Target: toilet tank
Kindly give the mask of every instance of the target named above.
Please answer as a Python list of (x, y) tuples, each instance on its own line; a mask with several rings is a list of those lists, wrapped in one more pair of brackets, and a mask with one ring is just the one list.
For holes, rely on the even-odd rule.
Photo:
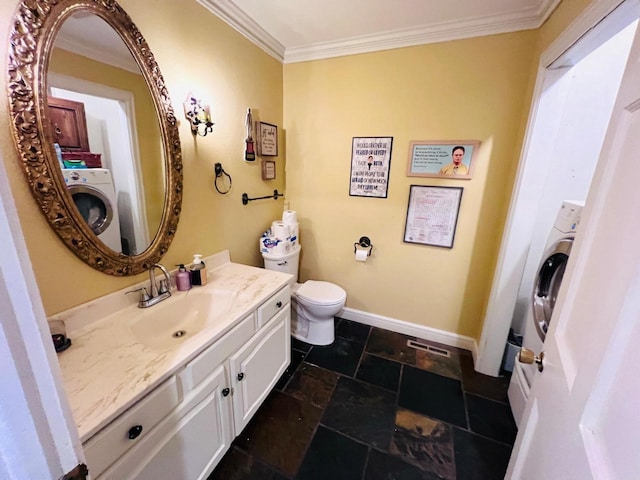
[(298, 243), (288, 254), (274, 254), (262, 253), (265, 269), (278, 271), (290, 274), (294, 276), (292, 283), (298, 282), (298, 275), (299, 257), (300, 255), (301, 247)]

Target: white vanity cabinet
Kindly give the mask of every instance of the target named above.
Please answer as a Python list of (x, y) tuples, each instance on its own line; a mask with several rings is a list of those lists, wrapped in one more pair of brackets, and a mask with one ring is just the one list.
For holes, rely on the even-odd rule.
[(89, 472), (94, 480), (164, 479), (196, 480), (206, 478), (226, 452), (235, 436), (239, 435), (284, 372), (290, 361), (290, 290), (288, 286), (275, 294), (167, 380), (84, 444)]
[(279, 313), (262, 328), (263, 335), (254, 335), (253, 339), (229, 358), (229, 371), (233, 388), (233, 413), (235, 432), (238, 436), (260, 406), (290, 362), (290, 307), (286, 303), (286, 308)]

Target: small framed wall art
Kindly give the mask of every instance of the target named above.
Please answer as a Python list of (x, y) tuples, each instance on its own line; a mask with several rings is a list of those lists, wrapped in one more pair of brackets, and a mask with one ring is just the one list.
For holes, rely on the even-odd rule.
[(393, 137), (353, 137), (349, 196), (357, 196), (387, 198), (390, 166)]
[(278, 143), (277, 126), (263, 122), (257, 122), (257, 136), (258, 154), (261, 156), (278, 156)]
[(472, 179), (474, 160), (480, 144), (478, 140), (454, 140), (452, 141), (414, 141), (410, 143), (409, 160), (407, 170), (407, 177), (435, 177), (455, 179)]
[(276, 165), (275, 161), (271, 160), (262, 160), (262, 180), (274, 180), (276, 177)]

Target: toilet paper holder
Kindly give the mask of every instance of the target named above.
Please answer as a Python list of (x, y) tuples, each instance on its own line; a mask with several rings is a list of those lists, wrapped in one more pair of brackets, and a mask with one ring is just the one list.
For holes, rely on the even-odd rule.
[(359, 241), (354, 243), (354, 252), (355, 254), (359, 247), (362, 249), (368, 249), (368, 255), (366, 256), (371, 256), (371, 254), (373, 247), (369, 238), (365, 236), (361, 236), (363, 237), (360, 237)]

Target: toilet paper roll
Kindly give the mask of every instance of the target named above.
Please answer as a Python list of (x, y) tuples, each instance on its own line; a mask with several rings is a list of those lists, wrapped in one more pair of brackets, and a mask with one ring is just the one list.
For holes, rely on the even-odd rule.
[(297, 212), (292, 210), (286, 210), (283, 212), (282, 221), (285, 223), (290, 225), (293, 224), (297, 224), (298, 222), (297, 216)]
[(282, 255), (286, 254), (290, 252), (292, 247), (290, 241), (286, 240), (282, 240), (275, 237), (265, 237), (260, 239), (260, 253), (266, 253), (272, 255)]
[(294, 225), (289, 225), (290, 235), (290, 237), (291, 241), (295, 243), (295, 242), (299, 241), (299, 227), (297, 223)]
[(263, 239), (266, 237), (261, 237), (259, 240), (259, 251), (262, 253), (268, 253), (268, 251), (267, 247), (263, 244)]
[(355, 260), (358, 261), (362, 262), (366, 262), (368, 258), (368, 250), (357, 249), (355, 253)]
[(277, 221), (272, 223), (271, 229), (272, 233), (272, 236), (283, 240), (290, 238), (290, 226), (282, 222)]

